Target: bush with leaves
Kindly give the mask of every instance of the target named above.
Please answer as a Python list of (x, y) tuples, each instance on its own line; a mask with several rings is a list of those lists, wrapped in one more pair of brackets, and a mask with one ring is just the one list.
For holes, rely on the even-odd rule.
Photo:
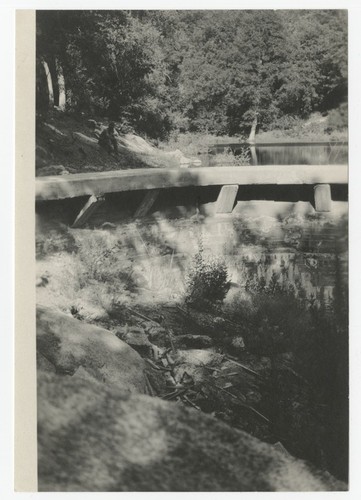
[(224, 260), (218, 257), (210, 256), (205, 255), (202, 242), (200, 242), (198, 251), (194, 257), (193, 262), (186, 278), (186, 295), (185, 300), (187, 304), (197, 308), (205, 308), (211, 304), (221, 304), (223, 301), (230, 287), (230, 282), (228, 278), (228, 272), (226, 264)]

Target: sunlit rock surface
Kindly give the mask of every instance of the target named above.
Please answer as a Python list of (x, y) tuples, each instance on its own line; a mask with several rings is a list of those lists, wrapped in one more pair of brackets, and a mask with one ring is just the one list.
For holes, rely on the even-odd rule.
[(345, 485), (326, 474), (313, 472), (303, 463), (248, 435), (194, 410), (146, 396), (129, 396), (113, 393), (97, 381), (58, 375), (39, 371), (38, 378), (38, 427), (39, 491), (315, 491), (338, 490), (345, 489)]

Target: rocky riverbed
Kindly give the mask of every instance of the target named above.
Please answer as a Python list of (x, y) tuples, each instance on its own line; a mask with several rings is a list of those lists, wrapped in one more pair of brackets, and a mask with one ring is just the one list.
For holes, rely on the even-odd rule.
[[(324, 216), (292, 215), (287, 219), (268, 216), (214, 220), (206, 217), (185, 219), (152, 217), (140, 222), (97, 222), (96, 217), (85, 229), (71, 229), (62, 221), (64, 211), (38, 211), (37, 251), (37, 302), (84, 324), (105, 329), (114, 340), (122, 341), (139, 354), (138, 371), (143, 374), (142, 391), (151, 396), (189, 407), (281, 448), (286, 452), (309, 461), (343, 479), (347, 476), (347, 429), (347, 312), (345, 290), (347, 282), (347, 231), (345, 218), (334, 219)], [(201, 239), (206, 258), (222, 254), (229, 272), (230, 288), (223, 303), (194, 305), (186, 302), (188, 273)], [(75, 372), (88, 370), (82, 360)], [(65, 349), (72, 351), (70, 343)]]

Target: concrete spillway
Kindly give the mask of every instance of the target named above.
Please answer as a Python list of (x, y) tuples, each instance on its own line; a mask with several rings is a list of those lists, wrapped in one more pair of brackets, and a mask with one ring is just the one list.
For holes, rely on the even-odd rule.
[(98, 196), (109, 193), (143, 190), (162, 189), (176, 187), (198, 186), (253, 185), (304, 185), (331, 184), (348, 184), (348, 165), (276, 165), (274, 166), (209, 167), (188, 168), (190, 169), (174, 168), (168, 169), (158, 168), (75, 174), (71, 175), (38, 177), (36, 181), (36, 200), (40, 201), (61, 199), (92, 195)]

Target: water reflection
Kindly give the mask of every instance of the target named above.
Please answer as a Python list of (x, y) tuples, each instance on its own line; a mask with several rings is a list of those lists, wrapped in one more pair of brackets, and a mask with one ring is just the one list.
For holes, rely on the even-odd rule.
[[(230, 280), (233, 284), (227, 299), (232, 300), (232, 296), (244, 289), (247, 282), (252, 279), (259, 283), (262, 278), (267, 285), (275, 274), (281, 286), (293, 286), (297, 292), (327, 303), (335, 297), (335, 287), (338, 281), (347, 284), (348, 276), (347, 261), (348, 233), (346, 212), (340, 217), (315, 214), (311, 209), (306, 209), (307, 202), (296, 207), (292, 204), (275, 203), (274, 212), (270, 209), (272, 202), (240, 202), (240, 212), (231, 218), (223, 217), (207, 217), (200, 222), (195, 219), (159, 219), (155, 232), (169, 247), (174, 249), (183, 270), (187, 269), (201, 242), (206, 256), (223, 256), (226, 262)], [(146, 242), (146, 234), (141, 236)], [(171, 261), (170, 254), (167, 258)]]
[(314, 165), (337, 164), (347, 164), (348, 160), (348, 142), (314, 142), (312, 143), (268, 143), (251, 145), (238, 143), (215, 145), (209, 148), (208, 155), (204, 155), (201, 163), (205, 166), (213, 166), (219, 164), (220, 159), (222, 164), (227, 165), (233, 164), (231, 157), (225, 159), (225, 154), (229, 153), (236, 157), (243, 156), (248, 156), (250, 165), (279, 165), (308, 164)]

